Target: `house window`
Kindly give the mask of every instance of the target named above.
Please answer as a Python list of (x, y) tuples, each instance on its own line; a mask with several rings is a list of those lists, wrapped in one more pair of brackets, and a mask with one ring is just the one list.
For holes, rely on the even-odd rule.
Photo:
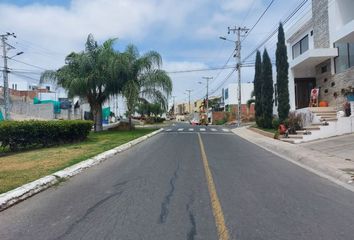
[(292, 48), (293, 54), (293, 59), (294, 59), (300, 55), (301, 53), (301, 51), (300, 42), (296, 43)]
[(293, 55), (293, 59), (294, 59), (305, 52), (309, 49), (309, 39), (307, 34), (305, 37), (300, 40), (300, 41), (293, 45), (292, 49)]
[(327, 65), (323, 66), (321, 68), (321, 73), (326, 73), (327, 71)]
[(46, 86), (46, 88), (49, 92), (50, 90), (50, 86)]
[(349, 43), (349, 66), (352, 67), (354, 66), (354, 43)]
[(334, 45), (337, 49), (338, 47), (338, 56), (334, 59), (335, 65), (335, 69), (336, 73), (339, 73), (344, 71), (349, 68), (350, 64), (349, 63), (349, 44), (347, 43), (335, 43)]
[(228, 99), (228, 89), (225, 89), (225, 93), (224, 91), (225, 96), (225, 100)]
[(15, 90), (17, 90), (17, 84), (15, 84)]
[(274, 99), (274, 103), (276, 107), (278, 104), (278, 95), (277, 84), (274, 84), (274, 96), (275, 94)]

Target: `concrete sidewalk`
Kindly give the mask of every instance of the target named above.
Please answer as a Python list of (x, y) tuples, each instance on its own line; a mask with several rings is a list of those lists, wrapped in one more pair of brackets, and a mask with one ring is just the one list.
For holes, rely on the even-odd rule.
[(338, 137), (334, 137), (329, 139), (308, 143), (301, 144), (297, 145), (291, 144), (267, 137), (266, 137), (244, 127), (231, 130), (239, 136), (269, 151), (306, 169), (332, 181), (354, 192), (354, 153), (354, 134)]

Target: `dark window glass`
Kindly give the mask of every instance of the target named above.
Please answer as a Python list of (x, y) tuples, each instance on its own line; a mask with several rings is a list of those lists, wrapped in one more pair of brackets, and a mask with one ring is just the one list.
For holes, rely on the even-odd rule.
[(294, 59), (300, 55), (301, 53), (300, 42), (296, 43), (295, 46), (294, 44), (292, 48), (293, 54), (293, 59)]
[(349, 68), (349, 64), (348, 49), (348, 44), (346, 43), (336, 43), (335, 46), (336, 47), (338, 48), (338, 57), (335, 58), (335, 67), (336, 73), (338, 73), (342, 72), (348, 68)]
[(275, 106), (279, 105), (278, 104), (278, 95), (277, 84), (274, 84), (274, 95), (275, 93), (274, 102)]
[(309, 49), (309, 42), (308, 35), (307, 35), (300, 41), (301, 47), (301, 54), (305, 52)]
[(228, 89), (225, 89), (225, 99), (228, 99)]
[(293, 45), (292, 49), (293, 53), (293, 59), (294, 59), (305, 52), (309, 49), (309, 39), (307, 34), (306, 36), (294, 45)]
[(354, 43), (349, 43), (349, 63), (350, 67), (353, 67), (354, 65)]
[(327, 72), (327, 65), (326, 65), (322, 67), (321, 68), (321, 73), (323, 73)]

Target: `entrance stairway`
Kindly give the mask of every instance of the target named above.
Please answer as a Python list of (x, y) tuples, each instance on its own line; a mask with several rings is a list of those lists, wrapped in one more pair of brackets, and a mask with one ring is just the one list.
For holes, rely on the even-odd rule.
[[(354, 119), (353, 115), (349, 117), (337, 117), (337, 111), (332, 107), (320, 107), (316, 108), (308, 108), (306, 109), (313, 117), (311, 124), (309, 124), (301, 130), (296, 131), (296, 134), (290, 134), (286, 137), (284, 136), (279, 139), (286, 142), (295, 143), (299, 143), (311, 141), (318, 139), (325, 138), (333, 136), (340, 135), (348, 133), (353, 132)], [(304, 110), (301, 111), (304, 112)]]

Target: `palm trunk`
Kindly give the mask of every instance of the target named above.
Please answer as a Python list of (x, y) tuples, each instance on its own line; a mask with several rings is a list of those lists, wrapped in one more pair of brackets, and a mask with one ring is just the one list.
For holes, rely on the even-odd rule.
[(130, 114), (129, 117), (129, 130), (132, 131), (132, 118)]
[(103, 105), (95, 103), (97, 104), (93, 104), (91, 107), (93, 115), (94, 125), (94, 131), (97, 132), (101, 131), (103, 130), (102, 121), (102, 106)]

